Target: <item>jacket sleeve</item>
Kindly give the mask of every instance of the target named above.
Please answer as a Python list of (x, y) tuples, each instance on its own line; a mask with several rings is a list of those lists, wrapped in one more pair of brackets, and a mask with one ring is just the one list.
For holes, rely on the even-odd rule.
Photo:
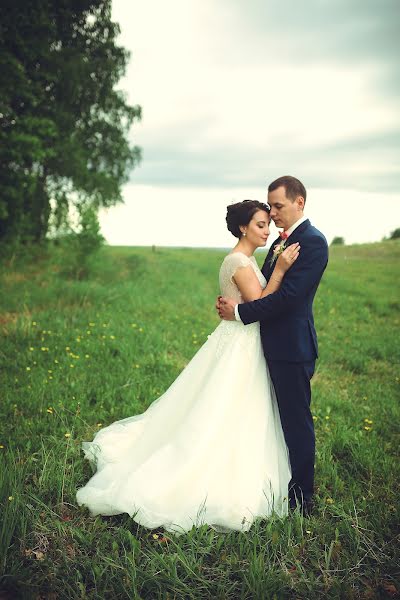
[(279, 290), (263, 298), (238, 305), (240, 318), (244, 324), (265, 320), (289, 311), (300, 301), (317, 285), (328, 262), (328, 248), (324, 238), (317, 236), (313, 236), (306, 243), (302, 242), (299, 258), (285, 275), (283, 282)]

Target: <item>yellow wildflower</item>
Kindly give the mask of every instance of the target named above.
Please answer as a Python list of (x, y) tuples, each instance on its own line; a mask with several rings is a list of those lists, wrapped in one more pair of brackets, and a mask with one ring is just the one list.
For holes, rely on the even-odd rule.
[(10, 501), (11, 501), (15, 498), (13, 496), (9, 496), (8, 499)]
[(26, 370), (29, 371), (31, 370), (31, 367), (26, 367)]
[(326, 501), (327, 504), (333, 504), (334, 502), (335, 501), (331, 498), (327, 498)]
[(71, 437), (71, 433), (68, 432), (63, 435), (67, 438)]
[(53, 410), (52, 407), (48, 407), (50, 408), (47, 408), (47, 412), (51, 414), (53, 414)]

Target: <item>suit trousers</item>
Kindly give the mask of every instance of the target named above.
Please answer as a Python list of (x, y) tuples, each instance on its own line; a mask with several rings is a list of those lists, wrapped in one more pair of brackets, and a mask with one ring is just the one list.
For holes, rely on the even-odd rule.
[(309, 502), (313, 496), (314, 486), (315, 440), (314, 424), (310, 408), (311, 398), (311, 387), (310, 382), (315, 370), (315, 360), (308, 362), (297, 362), (275, 361), (266, 359), (276, 394), (282, 426), (289, 453), (292, 472), (292, 478), (289, 484), (289, 502), (291, 507), (295, 507), (297, 501), (301, 504)]

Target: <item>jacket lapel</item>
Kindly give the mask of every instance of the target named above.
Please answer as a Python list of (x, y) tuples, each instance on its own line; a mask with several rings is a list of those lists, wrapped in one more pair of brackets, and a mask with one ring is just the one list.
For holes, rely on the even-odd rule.
[(273, 243), (270, 248), (266, 258), (262, 267), (261, 271), (265, 278), (268, 280), (273, 268), (270, 263), (273, 255), (273, 253), (275, 246), (281, 242), (281, 238), (279, 236)]
[[(310, 224), (310, 220), (308, 219), (302, 223), (294, 230), (292, 234), (290, 234), (286, 240), (286, 244), (287, 246), (296, 241), (297, 237), (302, 235), (303, 232), (307, 229)], [(292, 237), (293, 235), (293, 240), (291, 239)]]
[[(271, 260), (275, 246), (281, 243), (282, 239), (281, 240), (280, 235), (273, 243), (270, 248), (261, 270), (265, 278), (268, 280), (274, 268), (275, 264), (274, 262), (271, 266)], [(296, 242), (299, 236), (308, 228), (311, 220), (307, 219), (297, 227), (288, 237), (285, 241), (286, 247), (292, 243)]]

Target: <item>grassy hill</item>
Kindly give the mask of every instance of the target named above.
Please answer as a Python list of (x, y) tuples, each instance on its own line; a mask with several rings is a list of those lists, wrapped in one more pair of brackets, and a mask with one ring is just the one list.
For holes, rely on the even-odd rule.
[(204, 527), (177, 538), (139, 527), (126, 515), (93, 518), (75, 504), (75, 492), (92, 474), (79, 446), (83, 440), (90, 440), (99, 427), (142, 411), (169, 386), (219, 322), (214, 309), (222, 251), (201, 249), (160, 249), (109, 247), (102, 250), (89, 281), (69, 281), (62, 276), (63, 257), (39, 255), (28, 262), (9, 261), (0, 269), (1, 391), (0, 418), (0, 590), (8, 590), (11, 598), (93, 599), (140, 598), (394, 598), (399, 590), (399, 407), (399, 274), (400, 244), (395, 241), (378, 244), (332, 247), (328, 267), (316, 297), (315, 314), (321, 353), (313, 383), (313, 410), (317, 440), (316, 485), (317, 510), (309, 520), (295, 514), (284, 520), (258, 521), (249, 533), (218, 534)]

